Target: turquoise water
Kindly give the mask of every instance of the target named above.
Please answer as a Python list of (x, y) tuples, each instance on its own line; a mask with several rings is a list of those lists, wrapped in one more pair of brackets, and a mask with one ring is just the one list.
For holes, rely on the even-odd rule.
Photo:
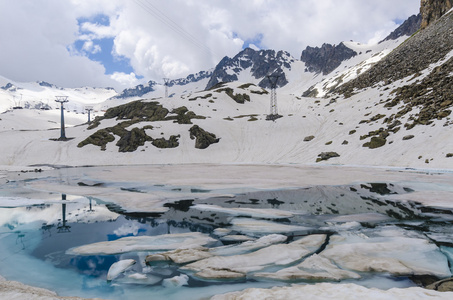
[[(98, 297), (108, 299), (202, 299), (217, 294), (252, 287), (268, 287), (291, 284), (287, 282), (250, 279), (243, 279), (236, 281), (205, 281), (189, 275), (188, 284), (180, 287), (169, 287), (162, 284), (164, 279), (182, 275), (178, 265), (170, 263), (150, 267), (143, 263), (146, 255), (153, 252), (132, 252), (119, 255), (70, 255), (66, 251), (77, 246), (103, 241), (111, 241), (127, 236), (151, 236), (176, 233), (201, 232), (217, 239), (213, 231), (218, 227), (231, 228), (232, 213), (218, 211), (206, 212), (195, 209), (197, 204), (216, 205), (227, 209), (236, 208), (273, 208), (297, 213), (293, 218), (284, 218), (273, 220), (279, 224), (305, 226), (312, 233), (323, 233), (334, 234), (340, 230), (355, 230), (369, 233), (380, 228), (392, 226), (420, 234), (433, 233), (432, 241), (438, 240), (441, 250), (453, 265), (452, 245), (446, 243), (451, 236), (451, 222), (443, 218), (451, 215), (448, 210), (429, 210), (424, 214), (421, 205), (416, 203), (397, 204), (385, 199), (386, 195), (410, 193), (410, 189), (393, 184), (365, 183), (352, 186), (326, 186), (310, 188), (272, 191), (229, 191), (236, 196), (184, 199), (168, 205), (168, 212), (160, 214), (126, 214), (118, 207), (92, 198), (41, 192), (36, 192), (36, 197), (30, 197), (35, 191), (22, 189), (20, 184), (11, 184), (0, 191), (0, 201), (14, 196), (14, 190), (18, 190), (17, 201), (30, 198), (43, 199), (43, 204), (35, 205), (23, 204), (19, 207), (0, 207), (0, 274), (9, 280), (15, 280), (28, 284), (54, 290), (64, 296)], [(383, 288), (415, 286), (407, 277), (397, 278), (383, 274), (362, 274), (362, 279), (345, 281)], [(149, 281), (135, 280), (122, 276), (111, 282), (106, 281), (107, 272), (113, 263), (125, 259), (133, 259), (138, 262), (128, 273), (147, 274)], [(130, 184), (122, 186), (123, 190), (132, 193), (149, 193), (156, 188), (179, 193), (182, 189), (191, 190), (194, 194), (211, 192), (194, 187), (140, 186)], [(352, 229), (340, 229), (332, 219), (343, 217), (349, 220), (357, 220), (357, 226)], [(248, 231), (247, 235), (257, 238), (267, 233)], [(257, 220), (261, 218), (252, 214), (244, 217)], [(296, 238), (293, 233), (285, 233), (291, 238)], [(222, 245), (220, 240), (210, 247)], [(313, 284), (309, 281), (299, 281), (303, 284)], [(102, 183), (106, 185), (117, 183)]]

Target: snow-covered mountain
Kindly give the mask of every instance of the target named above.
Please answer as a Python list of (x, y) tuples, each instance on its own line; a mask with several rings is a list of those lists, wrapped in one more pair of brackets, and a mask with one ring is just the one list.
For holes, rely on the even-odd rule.
[(84, 112), (86, 106), (92, 106), (97, 110), (103, 109), (101, 103), (117, 94), (113, 88), (95, 88), (91, 87), (71, 88), (62, 88), (43, 81), (27, 83), (13, 81), (1, 76), (0, 77), (0, 111), (3, 112), (14, 107), (18, 107), (34, 109), (50, 109), (59, 108), (59, 104), (55, 102), (56, 96), (67, 96), (70, 101), (66, 106), (68, 110), (79, 113)]
[[(303, 164), (319, 162), (333, 164), (383, 165), (410, 167), (453, 168), (453, 148), (451, 110), (453, 104), (450, 85), (451, 71), (453, 14), (449, 13), (424, 29), (414, 33), (420, 21), (420, 16), (412, 17), (386, 39), (373, 46), (350, 41), (335, 45), (326, 44), (320, 47), (308, 47), (302, 53), (301, 61), (282, 51), (245, 49), (232, 58), (225, 57), (214, 69), (169, 82), (167, 86), (169, 97), (165, 98), (165, 83), (150, 82), (117, 94), (110, 90), (92, 89), (59, 89), (50, 85), (34, 83), (26, 87), (3, 79), (0, 97), (11, 99), (22, 92), (24, 100), (27, 91), (48, 96), (71, 92), (70, 98), (77, 105), (93, 104), (106, 112), (90, 125), (77, 126), (77, 118), (67, 123), (67, 136), (73, 138), (65, 142), (50, 141), (58, 137), (57, 131), (43, 130), (58, 128), (58, 111), (53, 110), (54, 117), (41, 110), (14, 111), (2, 115), (0, 139), (10, 140), (12, 136), (22, 136), (13, 143), (2, 145), (0, 165), (58, 164), (63, 165), (159, 163), (296, 163)], [(279, 75), (277, 94), (278, 113), (283, 116), (274, 122), (265, 120), (270, 108), (269, 82), (266, 75)], [(21, 123), (17, 123), (17, 116), (22, 116)], [(98, 97), (90, 102), (90, 97)]]

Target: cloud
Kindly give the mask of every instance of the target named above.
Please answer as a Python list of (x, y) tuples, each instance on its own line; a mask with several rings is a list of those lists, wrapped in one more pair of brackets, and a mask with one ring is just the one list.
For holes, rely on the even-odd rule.
[[(342, 1), (326, 0), (255, 0), (251, 1), (235, 0), (138, 0), (132, 1), (110, 0), (73, 0), (69, 1), (47, 0), (30, 0), (14, 1), (0, 0), (0, 11), (9, 11), (0, 18), (0, 75), (19, 81), (31, 81), (44, 80), (62, 86), (113, 86), (118, 89), (137, 83), (137, 77), (147, 80), (159, 80), (163, 77), (176, 78), (214, 67), (225, 56), (234, 56), (245, 46), (288, 51), (297, 59), (305, 46), (319, 46), (326, 42), (334, 45), (347, 39), (365, 43), (375, 42), (384, 37), (398, 25), (392, 20), (404, 20), (419, 11), (419, 0), (346, 0)], [(120, 70), (108, 75), (102, 61), (90, 60), (90, 54), (106, 54), (107, 49), (99, 45), (101, 39), (113, 39), (113, 48), (109, 54), (119, 61), (128, 62), (134, 72)], [(101, 16), (109, 22), (97, 22), (96, 16)]]

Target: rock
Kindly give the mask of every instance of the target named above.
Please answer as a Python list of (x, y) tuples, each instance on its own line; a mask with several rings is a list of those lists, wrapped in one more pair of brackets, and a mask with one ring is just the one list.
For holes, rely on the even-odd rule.
[(380, 42), (383, 42), (389, 40), (395, 40), (401, 37), (406, 36), (410, 36), (419, 30), (421, 26), (422, 19), (422, 15), (420, 13), (417, 15), (412, 15), (397, 28), (391, 33), (383, 40)]
[(334, 157), (340, 157), (340, 155), (338, 153), (334, 152), (323, 152), (318, 155), (320, 157), (318, 158), (317, 158), (316, 162), (321, 162), (319, 161), (327, 160)]
[(402, 140), (408, 140), (414, 138), (414, 135), (407, 135), (403, 137)]
[(421, 5), (420, 10), (422, 18), (421, 25), (421, 29), (423, 29), (438, 19), (448, 11), (452, 8), (452, 0), (421, 0)]
[(342, 61), (349, 59), (357, 55), (355, 51), (347, 47), (342, 43), (337, 46), (325, 43), (320, 48), (316, 47), (314, 48), (309, 46), (304, 50), (302, 52), (301, 57), (301, 61), (305, 62), (309, 72), (320, 73), (322, 72), (323, 75), (327, 75), (334, 70), (340, 65)]
[(370, 142), (363, 144), (363, 147), (367, 147), (371, 149), (373, 149), (381, 147), (385, 145), (387, 140), (384, 138), (379, 136), (379, 137), (374, 136), (373, 138), (372, 136)]
[(178, 147), (179, 146), (179, 142), (178, 140), (180, 137), (180, 135), (174, 136), (176, 135), (172, 135), (168, 140), (164, 138), (154, 139), (152, 141), (153, 146), (154, 146), (161, 149), (174, 148)]
[(285, 69), (291, 69), (291, 64), (294, 60), (289, 53), (284, 51), (264, 50), (256, 51), (250, 48), (247, 48), (242, 51), (232, 58), (224, 57), (215, 68), (209, 81), (205, 89), (211, 89), (222, 82), (230, 82), (237, 81), (239, 73), (244, 70), (249, 69), (252, 76), (256, 79), (261, 79), (258, 85), (263, 88), (271, 88), (271, 85), (266, 76), (271, 74), (279, 76), (277, 83), (277, 87), (282, 87), (288, 83), (284, 70)]
[(426, 287), (428, 289), (434, 290), (442, 292), (453, 292), (453, 277), (449, 277), (451, 278), (444, 279), (431, 284)]
[(116, 144), (119, 148), (118, 151), (121, 152), (132, 152), (136, 151), (139, 146), (144, 146), (145, 142), (150, 140), (151, 142), (152, 138), (148, 136), (143, 128), (139, 128), (135, 127), (130, 131), (126, 131), (126, 133), (120, 138)]
[(211, 144), (218, 143), (220, 139), (221, 138), (217, 138), (215, 134), (211, 133), (208, 132), (204, 130), (197, 125), (193, 125), (189, 130), (191, 139), (196, 139), (195, 144), (195, 148), (200, 149), (205, 149), (211, 145)]
[(127, 260), (123, 260), (113, 263), (109, 269), (107, 276), (107, 281), (111, 281), (118, 277), (119, 275), (136, 263), (136, 261), (132, 259), (125, 259)]

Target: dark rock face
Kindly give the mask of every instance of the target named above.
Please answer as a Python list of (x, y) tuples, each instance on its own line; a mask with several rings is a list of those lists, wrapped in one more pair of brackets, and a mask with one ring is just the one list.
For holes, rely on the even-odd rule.
[(425, 287), (428, 289), (436, 290), (442, 292), (452, 292), (453, 290), (453, 277), (445, 279), (444, 279), (431, 284)]
[(143, 128), (136, 128), (138, 127), (134, 128), (130, 131), (126, 131), (125, 133), (116, 144), (119, 148), (118, 152), (134, 152), (139, 146), (143, 146), (144, 145), (146, 141), (152, 141), (152, 138), (148, 136)]
[(147, 85), (143, 85), (141, 84), (135, 87), (136, 88), (131, 88), (123, 90), (121, 94), (117, 95), (112, 98), (119, 98), (119, 99), (131, 97), (140, 97), (147, 93), (151, 92), (155, 90), (154, 86), (158, 84), (154, 81), (149, 81)]
[(301, 61), (306, 62), (307, 70), (310, 72), (318, 73), (322, 72), (324, 75), (328, 74), (334, 70), (340, 65), (342, 61), (349, 59), (357, 55), (357, 53), (351, 49), (347, 47), (342, 43), (338, 44), (340, 45), (323, 44), (321, 48), (317, 47), (313, 47), (307, 46), (307, 48), (302, 51), (301, 57)]
[(291, 63), (295, 61), (288, 53), (283, 51), (265, 50), (256, 51), (250, 48), (247, 48), (242, 51), (232, 58), (224, 57), (215, 68), (209, 81), (205, 89), (209, 89), (222, 82), (230, 82), (237, 81), (239, 73), (249, 68), (254, 78), (258, 79), (262, 79), (258, 85), (263, 88), (271, 88), (271, 85), (266, 76), (269, 75), (278, 75), (277, 87), (285, 86), (288, 82), (283, 69), (291, 69)]
[(210, 145), (216, 143), (218, 143), (220, 139), (216, 137), (216, 135), (212, 133), (210, 133), (201, 128), (197, 125), (193, 125), (189, 130), (191, 139), (196, 139), (195, 142), (195, 148), (200, 149), (206, 149)]
[(417, 15), (413, 15), (410, 17), (405, 21), (396, 29), (391, 33), (382, 41), (381, 42), (389, 40), (395, 40), (403, 36), (410, 36), (419, 30), (421, 26), (422, 19), (422, 15), (420, 13)]
[(201, 71), (195, 74), (191, 74), (184, 78), (179, 79), (171, 80), (168, 82), (168, 86), (181, 85), (179, 86), (187, 85), (187, 84), (200, 81), (206, 78), (210, 78), (212, 75), (212, 71)]
[(340, 156), (338, 153), (334, 152), (323, 152), (319, 154), (317, 159), (316, 162), (321, 162), (319, 161), (327, 160), (331, 158), (337, 157), (341, 157)]
[(172, 135), (168, 140), (164, 138), (154, 139), (152, 140), (152, 144), (156, 147), (162, 149), (171, 148), (175, 148), (179, 146), (179, 141), (177, 140), (181, 137), (179, 135), (175, 136), (176, 135)]
[(452, 0), (421, 0), (421, 4), (420, 11), (422, 18), (421, 25), (421, 29), (426, 28), (430, 24), (437, 20), (452, 8)]

